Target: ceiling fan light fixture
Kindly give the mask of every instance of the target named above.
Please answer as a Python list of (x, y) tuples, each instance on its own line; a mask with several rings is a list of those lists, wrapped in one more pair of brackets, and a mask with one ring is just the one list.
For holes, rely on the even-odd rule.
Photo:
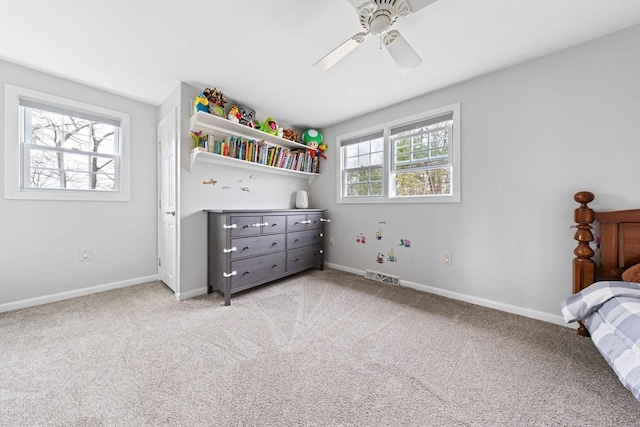
[(387, 15), (381, 14), (376, 16), (371, 20), (370, 25), (370, 30), (371, 34), (379, 37), (384, 35), (389, 31), (391, 24), (391, 19)]

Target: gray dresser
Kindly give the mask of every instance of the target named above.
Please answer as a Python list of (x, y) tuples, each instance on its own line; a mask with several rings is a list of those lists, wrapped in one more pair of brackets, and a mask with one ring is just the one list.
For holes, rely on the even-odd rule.
[(311, 268), (324, 268), (324, 224), (331, 221), (326, 217), (326, 211), (322, 209), (281, 209), (279, 210), (205, 210), (208, 216), (208, 292), (219, 291), (223, 293), (225, 298), (225, 305), (229, 305), (232, 294)]

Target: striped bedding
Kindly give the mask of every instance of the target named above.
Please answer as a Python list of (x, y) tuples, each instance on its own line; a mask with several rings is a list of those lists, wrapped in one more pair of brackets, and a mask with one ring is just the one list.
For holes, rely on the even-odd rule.
[(570, 322), (581, 320), (589, 332), (594, 343), (602, 355), (618, 376), (623, 385), (631, 391), (640, 403), (640, 283), (616, 281), (603, 281), (594, 283), (580, 292), (566, 299), (561, 303), (562, 313), (565, 321)]

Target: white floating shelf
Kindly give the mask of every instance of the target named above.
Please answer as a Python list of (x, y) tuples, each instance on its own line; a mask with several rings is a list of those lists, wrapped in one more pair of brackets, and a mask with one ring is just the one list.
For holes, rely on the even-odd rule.
[(279, 137), (226, 119), (218, 116), (201, 111), (199, 111), (190, 118), (190, 129), (193, 131), (201, 131), (207, 134), (213, 134), (220, 138), (223, 136), (240, 136), (249, 139), (262, 141), (290, 148), (300, 148), (307, 149), (306, 145)]
[(235, 166), (267, 173), (293, 176), (297, 178), (307, 178), (311, 183), (318, 174), (287, 169), (256, 163), (234, 158), (203, 151), (192, 150), (190, 156), (190, 171), (194, 170), (196, 162), (225, 165), (226, 166)]

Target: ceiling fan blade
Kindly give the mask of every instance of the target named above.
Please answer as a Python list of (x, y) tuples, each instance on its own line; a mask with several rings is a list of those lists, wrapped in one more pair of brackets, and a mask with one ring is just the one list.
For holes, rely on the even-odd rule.
[(327, 70), (334, 65), (354, 49), (361, 44), (364, 40), (368, 33), (362, 32), (358, 33), (346, 41), (313, 65), (316, 66), (323, 71)]
[(420, 57), (404, 38), (396, 29), (385, 33), (383, 40), (384, 44), (397, 65), (403, 68), (409, 69), (414, 68), (421, 64), (422, 60)]
[(438, 0), (406, 0), (411, 10), (411, 13), (414, 13), (433, 3), (434, 3)]

